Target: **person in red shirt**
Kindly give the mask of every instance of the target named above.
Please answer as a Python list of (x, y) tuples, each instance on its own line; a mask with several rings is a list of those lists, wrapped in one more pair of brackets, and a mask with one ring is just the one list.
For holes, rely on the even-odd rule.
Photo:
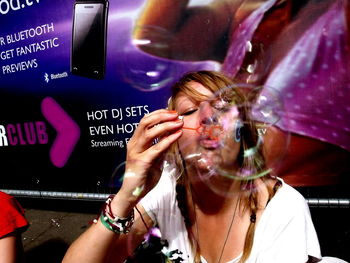
[(21, 238), (21, 234), (26, 230), (29, 224), (28, 223), (24, 216), (24, 211), (23, 209), (15, 198), (3, 192), (0, 192), (0, 256), (0, 263), (8, 263), (23, 262), (23, 247)]

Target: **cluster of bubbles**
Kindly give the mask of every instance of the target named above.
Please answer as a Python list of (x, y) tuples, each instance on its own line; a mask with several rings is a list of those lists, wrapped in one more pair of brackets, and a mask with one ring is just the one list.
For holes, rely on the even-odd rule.
[[(273, 136), (276, 131), (275, 125), (286, 120), (282, 117), (283, 107), (278, 92), (272, 88), (243, 85), (238, 85), (244, 95), (245, 100), (233, 102), (232, 91), (237, 87), (228, 87), (219, 91), (206, 101), (200, 105), (198, 110), (199, 120), (198, 125), (191, 127), (184, 125), (183, 130), (191, 139), (180, 144), (177, 152), (167, 152), (161, 162), (162, 167), (154, 166), (152, 172), (166, 171), (171, 176), (178, 179), (185, 174), (185, 169), (195, 175), (191, 180), (195, 180), (194, 183), (201, 183), (215, 193), (225, 197), (237, 194), (237, 191), (231, 191), (232, 182), (239, 182), (242, 192), (259, 188), (252, 182), (256, 179), (268, 175), (275, 175), (288, 147), (289, 137), (288, 132), (283, 132), (283, 136)], [(181, 262), (183, 255), (177, 251), (170, 251), (166, 240), (162, 239), (162, 235), (157, 227), (144, 225), (148, 230), (141, 244), (134, 250), (135, 238), (141, 238), (134, 235), (128, 235), (127, 248), (132, 256), (125, 262), (165, 262), (170, 259), (174, 262)], [(275, 138), (278, 138), (278, 149), (269, 149), (264, 146), (267, 141), (273, 146)], [(115, 180), (118, 173), (125, 169), (125, 162), (118, 166), (113, 174)], [(135, 188), (133, 195), (142, 195), (142, 188)], [(139, 217), (143, 224), (146, 224), (143, 217)], [(172, 213), (171, 211), (163, 211), (168, 215)], [(246, 109), (246, 116), (241, 112)], [(124, 178), (119, 178), (120, 185)], [(132, 176), (126, 173), (125, 177)], [(288, 125), (283, 122), (283, 126)], [(162, 211), (157, 211), (158, 215)]]
[[(193, 180), (204, 184), (213, 191), (226, 197), (235, 191), (229, 191), (233, 181), (239, 181), (242, 190), (248, 190), (254, 187), (253, 180), (267, 175), (278, 176), (278, 170), (287, 151), (289, 143), (289, 133), (280, 131), (275, 125), (281, 122), (285, 122), (286, 118), (282, 118), (283, 108), (278, 92), (272, 88), (243, 85), (238, 85), (244, 96), (244, 100), (234, 102), (234, 90), (238, 87), (227, 87), (217, 92), (198, 108), (199, 120), (197, 126), (189, 127), (185, 125), (183, 129), (184, 135), (188, 134), (190, 139), (179, 144), (179, 152), (166, 152), (162, 164), (155, 165), (153, 173), (157, 171), (159, 175), (161, 168), (177, 178), (183, 174), (185, 169), (198, 175)], [(115, 169), (112, 179), (114, 185), (120, 186), (123, 178), (118, 177), (125, 167), (125, 161)], [(138, 195), (142, 194), (142, 189), (135, 189), (134, 194)], [(284, 128), (287, 123), (283, 123)], [(279, 136), (275, 136), (277, 132)]]
[[(181, 176), (184, 169), (197, 173), (196, 180), (207, 185), (213, 191), (221, 195), (228, 196), (231, 192), (232, 180), (239, 181), (242, 189), (246, 190), (254, 187), (253, 180), (266, 175), (275, 175), (287, 150), (289, 141), (289, 134), (283, 131), (283, 137), (274, 135), (278, 130), (274, 125), (285, 120), (281, 116), (283, 110), (281, 101), (275, 89), (264, 87), (261, 94), (262, 87), (243, 85), (239, 87), (243, 92), (245, 99), (238, 102), (234, 102), (232, 91), (236, 87), (228, 87), (219, 91), (211, 98), (201, 104), (198, 110), (199, 118), (198, 127), (183, 127), (183, 131), (187, 133), (193, 133), (187, 142), (179, 144), (179, 151), (186, 167), (178, 168), (178, 155), (169, 153), (165, 158), (167, 169), (177, 177)], [(264, 146), (267, 141), (269, 145), (279, 146), (272, 149)]]
[[(228, 87), (217, 92), (208, 102), (214, 110), (205, 123), (201, 123), (194, 127), (184, 127), (184, 132), (193, 132), (193, 136), (197, 136), (200, 143), (193, 147), (191, 140), (182, 145), (180, 151), (186, 164), (186, 169), (195, 169), (198, 174), (198, 179), (207, 183), (212, 188), (218, 175), (225, 177), (228, 181), (232, 180), (247, 181), (269, 174), (273, 173), (283, 157), (288, 145), (288, 133), (283, 133), (284, 137), (279, 136), (278, 151), (264, 148), (264, 144), (267, 140), (271, 146), (274, 132), (279, 132), (272, 127), (280, 121), (283, 109), (280, 97), (277, 91), (269, 87), (263, 87), (264, 93), (260, 93), (262, 87), (246, 84), (239, 85), (245, 94), (246, 102), (232, 103), (229, 99), (232, 87)], [(174, 81), (174, 77), (177, 76), (177, 67), (178, 61), (172, 62), (171, 59), (179, 59), (171, 54), (172, 46), (176, 41), (174, 34), (161, 27), (155, 26), (136, 26), (134, 38), (131, 45), (127, 45), (124, 52), (126, 64), (124, 75), (124, 80), (136, 89), (144, 91), (153, 91), (167, 86)], [(179, 157), (174, 154), (167, 154), (165, 160), (168, 166), (175, 165)], [(246, 107), (249, 115), (242, 121), (239, 110)], [(252, 140), (247, 143), (246, 135), (251, 129), (255, 129)], [(268, 165), (265, 165), (261, 155), (268, 157)], [(226, 191), (224, 186), (215, 189), (220, 193)], [(251, 121), (256, 122), (256, 127), (251, 127)], [(255, 70), (246, 72), (255, 76)], [(199, 109), (204, 115), (206, 109)], [(241, 144), (248, 144), (242, 149)], [(266, 69), (267, 63), (263, 62)], [(237, 161), (241, 162), (237, 167)], [(247, 51), (252, 51), (253, 47)], [(265, 57), (270, 58), (265, 53)], [(176, 171), (181, 175), (181, 171)]]
[[(289, 132), (281, 132), (274, 126), (286, 120), (282, 118), (283, 107), (279, 93), (272, 87), (263, 87), (247, 84), (237, 85), (244, 95), (245, 100), (236, 102), (232, 99), (234, 87), (227, 87), (215, 93), (213, 97), (208, 99), (207, 105), (199, 108), (201, 122), (192, 127), (183, 127), (184, 133), (193, 133), (192, 138), (198, 138), (181, 144), (178, 153), (167, 153), (164, 159), (165, 166), (178, 177), (182, 175), (184, 169), (190, 169), (198, 174), (197, 179), (204, 183), (212, 190), (223, 195), (230, 195), (227, 186), (232, 185), (232, 180), (240, 181), (244, 189), (249, 189), (251, 180), (270, 174), (275, 175), (287, 150), (289, 139)], [(176, 65), (182, 65), (170, 59), (178, 59), (170, 54), (171, 46), (176, 42), (175, 35), (161, 27), (153, 26), (144, 26), (133, 29), (137, 32), (130, 45), (126, 45), (123, 55), (125, 56), (125, 66), (123, 72), (125, 81), (135, 88), (142, 91), (153, 91), (170, 85), (178, 74)], [(179, 167), (179, 153), (186, 168)], [(123, 164), (115, 170), (113, 177), (125, 166)], [(252, 76), (261, 70), (248, 71)], [(267, 149), (264, 145), (273, 145), (272, 149)], [(246, 114), (242, 117), (242, 109), (246, 109)], [(283, 123), (282, 127), (288, 127), (287, 123)], [(135, 189), (135, 193), (140, 193), (140, 189)], [(271, 56), (265, 55), (269, 60)], [(275, 136), (277, 132), (279, 136)]]

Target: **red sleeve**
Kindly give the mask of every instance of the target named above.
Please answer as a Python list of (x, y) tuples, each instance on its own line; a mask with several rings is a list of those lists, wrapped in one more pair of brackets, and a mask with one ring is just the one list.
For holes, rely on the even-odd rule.
[(23, 209), (15, 198), (0, 191), (0, 238), (1, 238), (9, 234), (18, 230), (20, 231), (24, 231), (28, 225), (28, 223), (24, 216), (24, 211)]

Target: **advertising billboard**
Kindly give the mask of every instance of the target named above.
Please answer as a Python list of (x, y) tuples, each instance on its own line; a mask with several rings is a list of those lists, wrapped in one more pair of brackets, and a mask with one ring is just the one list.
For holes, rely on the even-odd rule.
[(349, 71), (348, 2), (339, 0), (301, 3), (294, 1), (264, 1), (258, 6), (251, 5), (249, 1), (179, 1), (175, 3), (137, 0), (100, 1), (44, 0), (1, 0), (0, 6), (0, 162), (2, 169), (0, 184), (3, 189), (23, 189), (84, 192), (102, 192), (118, 188), (123, 171), (127, 143), (142, 117), (156, 109), (165, 108), (171, 86), (184, 72), (200, 70), (222, 71), (242, 86), (259, 87), (261, 98), (267, 98), (265, 105), (281, 105), (279, 117), (268, 130), (262, 130), (268, 150), (267, 157), (276, 168), (276, 173), (294, 186), (305, 186), (339, 184), (349, 170), (347, 166), (350, 147)]

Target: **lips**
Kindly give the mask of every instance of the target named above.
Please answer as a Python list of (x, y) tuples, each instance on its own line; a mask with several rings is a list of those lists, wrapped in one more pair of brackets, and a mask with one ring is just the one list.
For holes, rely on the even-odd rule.
[(212, 139), (206, 136), (207, 137), (204, 137), (200, 138), (199, 142), (200, 146), (201, 146), (206, 149), (217, 149), (220, 145), (219, 141), (216, 139)]

